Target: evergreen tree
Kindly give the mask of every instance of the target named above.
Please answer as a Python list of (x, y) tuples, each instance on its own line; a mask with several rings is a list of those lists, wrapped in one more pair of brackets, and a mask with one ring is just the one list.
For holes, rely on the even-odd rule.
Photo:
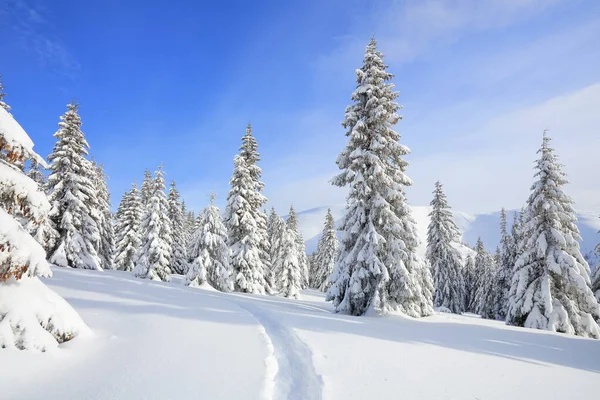
[(434, 197), (431, 202), (432, 210), (429, 214), (430, 218), (427, 235), (427, 258), (431, 266), (435, 289), (434, 296), (434, 306), (447, 310), (453, 313), (460, 313), (465, 310), (464, 302), (465, 296), (465, 285), (462, 273), (462, 261), (460, 255), (454, 246), (460, 235), (459, 231), (453, 220), (449, 205), (441, 183), (439, 181), (435, 183)]
[(27, 176), (36, 182), (40, 188), (44, 188), (46, 184), (47, 179), (43, 172), (41, 171), (42, 167), (39, 162), (35, 159), (31, 159), (29, 163), (29, 169), (27, 173)]
[(322, 291), (326, 291), (330, 285), (330, 277), (333, 272), (339, 245), (336, 232), (334, 219), (329, 208), (327, 212), (323, 231), (317, 246), (317, 251), (313, 260), (315, 273), (314, 286), (312, 286)]
[(505, 209), (502, 207), (501, 214), (500, 228), (501, 234), (501, 245), (500, 254), (497, 261), (498, 267), (495, 292), (494, 309), (495, 318), (499, 320), (505, 320), (508, 307), (508, 298), (512, 278), (512, 274), (516, 260), (516, 247), (513, 235), (508, 233), (507, 224), (507, 215)]
[[(48, 215), (45, 215), (42, 221), (37, 221), (34, 223), (29, 220), (26, 224), (26, 228), (31, 235), (43, 246), (45, 250), (54, 248), (58, 239), (58, 233), (56, 229), (53, 225)], [(43, 167), (36, 158), (32, 158), (28, 160), (29, 162), (29, 169), (27, 173), (27, 176), (38, 184), (38, 187), (41, 192), (45, 192), (47, 178), (42, 172)]]
[[(599, 264), (595, 266), (595, 268), (594, 273), (592, 279), (592, 290), (594, 293), (596, 298), (600, 303), (600, 264)], [(600, 243), (596, 246), (595, 251), (596, 253), (600, 253)]]
[(67, 111), (61, 118), (59, 129), (53, 136), (58, 139), (49, 158), (51, 172), (48, 179), (49, 197), (52, 207), (49, 216), (58, 233), (58, 238), (55, 248), (51, 249), (50, 262), (59, 266), (88, 269), (101, 270), (102, 262), (97, 251), (100, 247), (100, 229), (97, 220), (94, 216), (98, 207), (98, 195), (95, 184), (92, 180), (96, 173), (92, 164), (87, 158), (89, 146), (81, 129), (81, 120), (78, 114), (78, 105), (73, 102), (67, 106)]
[(289, 214), (286, 222), (288, 228), (292, 231), (295, 238), (294, 242), (296, 247), (296, 256), (298, 260), (300, 267), (302, 278), (302, 288), (306, 288), (308, 285), (309, 274), (308, 271), (308, 265), (306, 257), (306, 252), (304, 239), (299, 229), (298, 221), (296, 213), (293, 204), (290, 208)]
[(296, 234), (289, 225), (284, 227), (278, 248), (279, 253), (274, 268), (275, 281), (279, 292), (282, 296), (290, 298), (298, 298), (303, 285), (303, 273), (302, 268), (299, 262), (298, 252), (298, 248), (296, 244)]
[(136, 265), (133, 271), (133, 275), (140, 278), (145, 278), (170, 282), (170, 259), (172, 251), (171, 244), (171, 232), (167, 214), (168, 210), (168, 203), (167, 198), (164, 192), (165, 188), (165, 182), (161, 165), (156, 172), (147, 206), (143, 215), (140, 229), (141, 237), (141, 245), (136, 257)]
[(475, 296), (476, 288), (476, 280), (475, 261), (473, 255), (469, 254), (466, 258), (463, 273), (465, 284), (465, 293), (464, 300), (465, 308), (467, 312), (475, 312), (474, 306), (475, 302), (474, 300)]
[(507, 324), (566, 333), (587, 337), (600, 338), (600, 328), (594, 320), (600, 318), (600, 307), (591, 289), (590, 269), (580, 252), (577, 240), (581, 240), (576, 223), (577, 219), (572, 206), (573, 200), (564, 193), (563, 188), (567, 181), (557, 156), (550, 146), (550, 138), (544, 133), (542, 145), (538, 152), (540, 156), (536, 164), (536, 182), (532, 185), (531, 194), (527, 202), (525, 221), (525, 248), (516, 263), (516, 270), (512, 280), (508, 309)]
[[(269, 271), (271, 270), (270, 249), (270, 245), (268, 240), (267, 223), (267, 216), (265, 212), (261, 211), (261, 207), (267, 202), (267, 198), (263, 195), (259, 196), (251, 196), (254, 200), (252, 206), (255, 210), (254, 213), (257, 226), (259, 241), (259, 257), (261, 262), (266, 284), (265, 288), (267, 292), (270, 292), (269, 278)], [(252, 133), (252, 129), (251, 124), (248, 124), (245, 134), (242, 139), (242, 144), (240, 148), (240, 155), (244, 160), (254, 186), (255, 190), (260, 193), (264, 191), (264, 184), (261, 180), (262, 174), (262, 169), (256, 164), (261, 160), (258, 150), (258, 145), (256, 140)]]
[(241, 154), (234, 157), (234, 170), (230, 183), (231, 187), (227, 199), (227, 206), (225, 216), (225, 222), (228, 232), (228, 244), (230, 248), (230, 262), (234, 272), (234, 287), (236, 291), (264, 294), (269, 289), (264, 276), (265, 261), (267, 257), (265, 250), (266, 233), (262, 229), (263, 221), (260, 209), (267, 199), (260, 193), (263, 184), (255, 178), (260, 175), (260, 168), (252, 163), (258, 156), (248, 150), (255, 149), (251, 132), (247, 130), (241, 150)]
[(44, 165), (43, 161), (33, 150), (33, 143), (27, 134), (2, 105), (0, 109), (0, 190), (0, 349), (12, 349), (45, 351), (77, 336), (84, 331), (89, 331), (76, 312), (59, 296), (47, 287), (37, 277), (50, 277), (52, 272), (46, 259), (46, 254), (42, 247), (22, 226), (36, 225), (43, 221), (50, 208), (48, 200), (37, 183), (23, 173), (20, 166), (28, 159), (33, 159)]
[(492, 319), (495, 317), (494, 312), (495, 286), (496, 264), (493, 257), (485, 250), (482, 240), (479, 237), (476, 246), (476, 255), (474, 260), (475, 284), (475, 290), (471, 309), (483, 318)]
[(272, 209), (268, 221), (268, 229), (270, 248), (270, 257), (272, 265), (271, 271), (268, 272), (271, 275), (270, 280), (275, 287), (278, 286), (276, 277), (274, 271), (274, 267), (278, 264), (278, 260), (282, 252), (281, 245), (282, 247), (282, 238), (286, 229), (286, 222), (280, 216), (276, 214), (274, 209)]
[(136, 183), (134, 182), (130, 191), (125, 193), (119, 207), (119, 212), (117, 212), (117, 219), (115, 227), (116, 247), (114, 261), (116, 269), (131, 272), (135, 266), (136, 255), (140, 247), (141, 242), (140, 237), (140, 225), (143, 211), (139, 193)]
[(104, 269), (113, 269), (113, 260), (115, 248), (115, 238), (113, 226), (113, 216), (110, 207), (110, 194), (106, 182), (107, 176), (104, 171), (102, 165), (93, 163), (95, 170), (95, 178), (94, 180), (96, 188), (98, 209), (97, 210), (97, 219), (100, 232), (100, 237), (98, 253), (101, 260), (101, 267)]
[(366, 50), (363, 66), (357, 72), (357, 86), (351, 98), (355, 103), (347, 108), (343, 125), (347, 130), (348, 144), (337, 159), (337, 165), (343, 171), (331, 182), (337, 186), (350, 188), (343, 224), (340, 255), (332, 276), (332, 284), (327, 293), (326, 299), (333, 302), (336, 311), (363, 316), (370, 308), (384, 312), (390, 309), (397, 309), (413, 317), (429, 315), (433, 312), (432, 303), (432, 280), (425, 263), (417, 255), (418, 240), (413, 219), (403, 189), (413, 183), (405, 174), (407, 162), (401, 158), (409, 153), (409, 149), (398, 142), (400, 135), (392, 129), (400, 118), (396, 113), (401, 107), (394, 101), (399, 93), (393, 91), (394, 85), (389, 82), (393, 76), (387, 72), (381, 54), (376, 48), (376, 41), (372, 39)]
[(202, 284), (205, 279), (210, 285), (218, 290), (225, 292), (229, 292), (233, 290), (232, 271), (229, 261), (229, 249), (227, 245), (227, 231), (220, 214), (219, 209), (214, 205), (215, 194), (211, 194), (210, 205), (204, 210), (202, 219), (203, 224), (200, 228), (200, 232), (195, 236), (199, 239), (194, 247), (195, 252), (193, 253), (194, 259), (199, 258), (201, 259), (192, 263), (196, 268), (190, 268), (190, 271), (186, 277), (186, 285), (196, 286)]
[[(6, 93), (4, 92), (4, 88), (3, 84), (2, 75), (0, 75), (0, 107), (2, 108), (10, 115), (11, 108), (4, 100), (5, 95), (6, 97)], [(35, 161), (35, 157), (31, 159)], [(14, 164), (17, 165), (19, 164)]]
[(141, 187), (140, 198), (142, 207), (146, 208), (149, 200), (153, 192), (154, 184), (152, 176), (149, 170), (147, 168), (144, 173), (144, 178)]
[(185, 238), (186, 236), (185, 230), (186, 228), (180, 200), (180, 195), (178, 190), (177, 190), (175, 181), (172, 181), (168, 196), (168, 219), (170, 223), (172, 242), (171, 268), (174, 273), (182, 275), (187, 272), (187, 260), (188, 258)]

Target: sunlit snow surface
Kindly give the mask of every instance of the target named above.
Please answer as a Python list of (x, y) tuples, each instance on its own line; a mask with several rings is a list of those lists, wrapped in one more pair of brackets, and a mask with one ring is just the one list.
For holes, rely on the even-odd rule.
[(46, 353), (0, 350), (0, 398), (5, 399), (411, 399), (574, 399), (596, 397), (600, 378), (600, 341), (505, 326), (499, 322), (483, 320), (474, 315), (458, 316), (445, 313), (419, 320), (398, 316), (376, 317), (352, 317), (334, 314), (319, 292), (304, 291), (301, 300), (290, 300), (277, 297), (222, 293), (211, 290), (182, 287), (180, 278), (176, 276), (170, 284), (132, 278), (130, 273), (115, 271), (99, 272), (54, 268), (54, 277), (45, 281), (75, 308), (94, 332), (92, 337), (78, 338)]

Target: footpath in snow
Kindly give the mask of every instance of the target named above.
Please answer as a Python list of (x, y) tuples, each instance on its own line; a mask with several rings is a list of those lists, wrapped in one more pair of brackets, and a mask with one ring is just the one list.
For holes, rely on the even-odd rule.
[(301, 300), (220, 292), (182, 287), (180, 279), (174, 278), (171, 284), (135, 279), (131, 274), (117, 271), (99, 272), (56, 268), (47, 283), (74, 307), (95, 333), (92, 338), (76, 339), (49, 353), (0, 352), (0, 398), (15, 399), (363, 399), (575, 399), (596, 397), (600, 378), (600, 341), (505, 326), (499, 322), (482, 320), (477, 317), (442, 314), (419, 320), (397, 316), (381, 317), (354, 317), (333, 314), (321, 293), (305, 290)]

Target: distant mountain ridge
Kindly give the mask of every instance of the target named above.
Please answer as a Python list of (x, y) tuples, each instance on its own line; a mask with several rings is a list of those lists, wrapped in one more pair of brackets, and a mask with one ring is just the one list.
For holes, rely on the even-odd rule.
[[(492, 213), (478, 214), (472, 214), (453, 210), (454, 219), (462, 234), (462, 241), (470, 246), (474, 246), (478, 238), (481, 237), (487, 250), (493, 253), (500, 242), (500, 211)], [(307, 252), (316, 250), (319, 237), (323, 227), (326, 211), (330, 208), (338, 227), (344, 212), (345, 204), (338, 204), (328, 207), (319, 207), (297, 213), (299, 226), (305, 239)], [(582, 253), (593, 260), (592, 264), (600, 261), (593, 253), (594, 248), (600, 241), (600, 219), (598, 215), (587, 213), (579, 213), (577, 226), (583, 239), (580, 243)], [(412, 206), (413, 216), (417, 224), (417, 232), (421, 241), (419, 253), (424, 256), (426, 245), (426, 235), (429, 218), (430, 206)], [(512, 226), (513, 216), (519, 210), (507, 210), (508, 218), (508, 229)]]

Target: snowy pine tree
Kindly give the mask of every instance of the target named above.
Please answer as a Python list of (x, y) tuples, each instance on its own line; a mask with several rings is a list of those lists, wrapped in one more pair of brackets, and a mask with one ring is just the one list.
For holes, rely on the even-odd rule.
[[(4, 88), (3, 84), (2, 75), (0, 75), (0, 107), (2, 108), (10, 115), (11, 108), (4, 100), (6, 93), (4, 92)], [(31, 159), (35, 159), (35, 157)]]
[(257, 178), (261, 173), (260, 169), (255, 163), (257, 159), (256, 146), (249, 128), (244, 136), (241, 153), (234, 158), (234, 169), (230, 183), (231, 187), (227, 199), (225, 222), (228, 232), (228, 244), (230, 248), (230, 262), (234, 272), (234, 287), (236, 291), (264, 294), (269, 288), (264, 276), (265, 261), (267, 256), (264, 251), (268, 248), (264, 242), (267, 238), (266, 232), (266, 226), (260, 210), (266, 201), (265, 197), (261, 194), (262, 184)]
[(113, 226), (113, 216), (110, 207), (110, 194), (106, 183), (107, 175), (104, 173), (103, 166), (93, 163), (95, 170), (95, 183), (97, 196), (98, 214), (98, 224), (100, 231), (100, 239), (98, 253), (101, 260), (101, 267), (104, 269), (113, 269), (113, 260), (115, 248), (115, 238)]
[(145, 278), (170, 282), (170, 275), (171, 239), (170, 225), (167, 214), (168, 210), (168, 203), (167, 198), (164, 192), (165, 188), (165, 182), (161, 165), (158, 169), (155, 173), (155, 176), (146, 208), (142, 220), (140, 228), (141, 241), (141, 245), (136, 257), (136, 264), (133, 271), (133, 275), (140, 278)]
[(288, 227), (293, 233), (295, 237), (296, 255), (300, 268), (302, 272), (302, 288), (306, 288), (308, 285), (309, 276), (308, 269), (308, 265), (306, 256), (306, 252), (304, 239), (301, 232), (299, 228), (297, 216), (293, 205), (290, 208), (289, 214), (286, 223)]
[(172, 243), (171, 265), (171, 269), (174, 273), (182, 275), (187, 272), (187, 260), (188, 258), (186, 244), (186, 240), (185, 223), (180, 201), (180, 195), (178, 190), (177, 190), (175, 181), (172, 181), (168, 195), (168, 219), (170, 223)]
[[(596, 268), (595, 269), (592, 278), (592, 290), (594, 293), (596, 298), (600, 303), (600, 264), (599, 264), (594, 267)], [(595, 247), (595, 252), (600, 254), (600, 243)]]
[(116, 269), (131, 272), (135, 266), (136, 255), (140, 247), (141, 242), (140, 237), (140, 225), (143, 211), (139, 194), (136, 183), (134, 182), (129, 192), (125, 193), (119, 207), (120, 212), (117, 213), (117, 220), (115, 226), (116, 247), (114, 261)]
[(430, 218), (427, 234), (427, 258), (431, 266), (435, 289), (434, 296), (434, 306), (453, 313), (460, 313), (465, 310), (464, 302), (465, 294), (465, 286), (462, 271), (462, 260), (455, 246), (460, 235), (459, 231), (454, 221), (441, 183), (439, 181), (435, 183), (434, 197), (431, 202), (432, 210), (429, 214)]
[(516, 262), (516, 270), (512, 280), (507, 319), (508, 324), (565, 333), (587, 337), (600, 338), (600, 328), (594, 319), (600, 319), (600, 306), (591, 289), (590, 269), (580, 252), (577, 240), (581, 240), (576, 223), (577, 219), (572, 206), (573, 200), (564, 193), (563, 188), (567, 181), (557, 156), (550, 146), (550, 139), (544, 131), (542, 147), (537, 151), (540, 156), (536, 164), (536, 180), (531, 189), (531, 194), (527, 202), (524, 231), (526, 243), (524, 251)]
[(491, 319), (495, 318), (494, 311), (496, 265), (494, 259), (485, 249), (480, 237), (475, 248), (476, 254), (474, 261), (475, 287), (474, 297), (472, 299), (471, 310), (484, 318)]
[(499, 320), (505, 320), (508, 307), (508, 299), (514, 266), (516, 261), (516, 244), (515, 246), (513, 235), (508, 233), (507, 224), (507, 214), (503, 207), (501, 213), (501, 221), (500, 225), (501, 237), (501, 246), (496, 277), (496, 282), (494, 306), (494, 310), (495, 318)]
[(472, 254), (467, 255), (463, 270), (464, 281), (465, 283), (464, 301), (465, 307), (465, 311), (474, 313), (475, 311), (474, 307), (475, 301), (474, 301), (476, 289), (476, 283), (475, 260)]
[(284, 227), (278, 248), (278, 253), (274, 267), (275, 280), (278, 291), (282, 296), (290, 298), (298, 298), (303, 284), (303, 271), (299, 261), (299, 250), (296, 241), (297, 235), (289, 225)]
[(278, 263), (278, 259), (281, 254), (282, 238), (285, 232), (287, 226), (283, 218), (276, 214), (274, 209), (272, 209), (268, 221), (268, 231), (270, 247), (270, 257), (272, 265), (271, 271), (269, 272), (271, 276), (270, 280), (275, 287), (277, 287), (276, 277), (274, 275), (274, 266)]
[(91, 162), (86, 158), (89, 146), (81, 130), (81, 120), (78, 114), (78, 104), (72, 103), (67, 106), (67, 111), (61, 118), (59, 129), (53, 136), (58, 139), (49, 158), (51, 172), (48, 179), (49, 197), (52, 207), (49, 216), (58, 233), (58, 239), (55, 246), (52, 250), (49, 260), (58, 266), (101, 270), (102, 262), (97, 251), (100, 247), (100, 228), (96, 219), (97, 201), (97, 193), (95, 184), (91, 178), (97, 175)]
[(336, 232), (334, 219), (330, 209), (328, 209), (323, 230), (317, 246), (317, 251), (313, 260), (315, 273), (314, 285), (313, 287), (318, 289), (321, 291), (326, 291), (330, 285), (330, 277), (333, 272), (339, 245)]
[(338, 158), (336, 163), (342, 172), (332, 180), (333, 185), (350, 188), (343, 224), (340, 255), (332, 276), (332, 285), (328, 290), (326, 300), (333, 301), (336, 311), (362, 315), (372, 308), (384, 312), (393, 308), (415, 317), (429, 315), (433, 312), (432, 303), (432, 280), (425, 263), (416, 253), (419, 243), (410, 209), (405, 199), (404, 188), (413, 182), (404, 174), (408, 163), (401, 157), (409, 153), (409, 149), (398, 142), (400, 135), (392, 129), (400, 118), (396, 113), (401, 107), (394, 101), (398, 94), (393, 91), (394, 85), (389, 82), (393, 76), (387, 72), (381, 54), (376, 48), (376, 41), (372, 39), (366, 50), (363, 65), (357, 72), (357, 85), (351, 99), (356, 102), (347, 108), (343, 125), (347, 130), (349, 142)]
[[(232, 278), (233, 272), (229, 262), (229, 248), (227, 244), (227, 231), (220, 214), (219, 209), (214, 205), (215, 195), (211, 194), (210, 204), (203, 212), (202, 224), (197, 235), (197, 243), (193, 247), (194, 251), (193, 255), (194, 259), (193, 266), (188, 273), (186, 277), (185, 284), (191, 286), (199, 286), (205, 281), (218, 290), (225, 292), (229, 292), (234, 289)], [(201, 259), (196, 261), (197, 257)]]
[[(90, 331), (74, 309), (63, 299), (43, 284), (37, 277), (50, 277), (52, 272), (46, 259), (46, 254), (41, 245), (33, 239), (23, 226), (41, 224), (50, 208), (46, 195), (41, 191), (39, 185), (23, 173), (20, 167), (26, 159), (34, 159), (43, 166), (44, 162), (33, 150), (33, 142), (13, 117), (6, 111), (5, 107), (0, 107), (0, 196), (0, 349), (12, 349), (45, 351), (84, 333)], [(30, 222), (24, 224), (24, 219)]]
[(154, 182), (150, 172), (147, 168), (144, 172), (144, 178), (141, 186), (140, 193), (140, 199), (142, 207), (146, 208), (149, 200), (153, 192), (154, 188)]

